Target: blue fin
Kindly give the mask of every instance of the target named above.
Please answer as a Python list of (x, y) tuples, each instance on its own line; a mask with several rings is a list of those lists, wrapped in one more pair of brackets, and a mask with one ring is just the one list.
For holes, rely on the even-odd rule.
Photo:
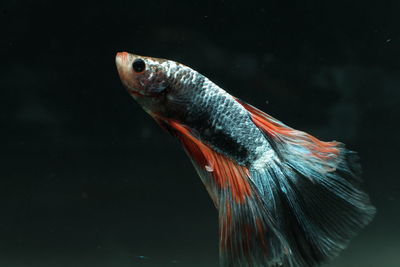
[[(324, 142), (306, 133), (292, 129), (261, 111), (247, 104), (240, 102), (249, 111), (254, 122), (265, 134), (276, 154), (265, 166), (250, 168), (250, 176), (256, 187), (261, 194), (266, 208), (271, 212), (277, 228), (289, 246), (291, 259), (283, 258), (282, 265), (287, 266), (316, 266), (338, 255), (340, 251), (346, 247), (350, 239), (372, 220), (376, 210), (370, 203), (368, 195), (361, 190), (360, 167), (357, 161), (357, 154), (346, 149), (342, 143), (336, 142)], [(271, 266), (267, 263), (254, 266)]]
[(232, 160), (216, 152), (191, 134), (190, 129), (174, 121), (165, 122), (169, 130), (180, 140), (211, 197), (219, 213), (220, 251), (220, 261), (222, 266), (260, 267), (281, 266), (295, 267), (300, 266), (315, 266), (335, 257), (362, 228), (372, 220), (375, 210), (370, 204), (368, 196), (359, 187), (359, 167), (356, 163), (356, 156), (354, 152), (346, 150), (342, 144), (337, 142), (323, 142), (307, 134), (288, 127), (262, 112), (246, 104), (242, 103), (250, 113), (254, 122), (265, 134), (273, 148), (272, 157), (262, 165), (240, 166)]

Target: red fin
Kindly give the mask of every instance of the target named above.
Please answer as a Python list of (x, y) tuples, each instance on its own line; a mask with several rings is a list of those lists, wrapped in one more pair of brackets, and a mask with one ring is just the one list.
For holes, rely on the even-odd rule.
[(248, 178), (248, 171), (246, 167), (239, 165), (223, 155), (216, 152), (212, 149), (193, 136), (186, 127), (174, 121), (169, 121), (168, 123), (176, 132), (177, 136), (189, 154), (199, 167), (211, 174), (214, 179), (214, 182), (221, 188), (229, 187), (232, 194), (232, 197), (236, 202), (241, 203), (245, 201), (246, 197), (251, 196), (251, 189)]
[(175, 121), (156, 118), (159, 123), (178, 138), (185, 148), (216, 206), (219, 213), (220, 247), (220, 261), (222, 266), (315, 266), (336, 256), (347, 244), (349, 239), (353, 236), (372, 219), (374, 212), (367, 195), (358, 189), (358, 175), (353, 152), (346, 150), (343, 144), (336, 142), (323, 142), (306, 133), (292, 129), (261, 111), (238, 100), (250, 114), (255, 125), (262, 131), (277, 156), (262, 166), (258, 165), (247, 168), (239, 165), (227, 157), (215, 151), (193, 135), (189, 128)]
[(304, 132), (296, 130), (287, 126), (286, 125), (260, 110), (238, 99), (236, 99), (244, 108), (250, 112), (252, 119), (256, 126), (260, 128), (267, 136), (276, 141), (282, 141), (286, 142), (290, 145), (302, 146), (308, 150), (310, 155), (323, 160), (331, 157), (332, 156), (336, 157), (340, 152), (338, 147), (340, 143), (335, 141), (329, 142), (325, 142), (318, 139)]
[[(157, 117), (157, 121), (166, 129), (180, 140), (193, 163), (201, 179), (214, 202), (219, 214), (220, 252), (220, 258), (221, 266), (261, 266), (270, 262), (276, 262), (289, 255), (290, 247), (277, 229), (273, 211), (266, 206), (266, 202), (262, 197), (253, 180), (260, 177), (263, 173), (255, 173), (244, 166), (239, 165), (229, 158), (215, 151), (193, 135), (189, 128), (177, 122)], [(266, 179), (266, 184), (274, 184)], [(276, 202), (271, 202), (272, 207)]]

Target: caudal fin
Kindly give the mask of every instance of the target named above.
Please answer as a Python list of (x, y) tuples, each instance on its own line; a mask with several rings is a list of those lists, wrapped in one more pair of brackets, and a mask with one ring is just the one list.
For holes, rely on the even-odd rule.
[[(265, 167), (250, 169), (251, 177), (255, 185), (262, 194), (266, 208), (273, 211), (277, 228), (289, 245), (295, 266), (315, 266), (327, 260), (335, 257), (361, 229), (371, 221), (375, 213), (375, 209), (370, 203), (369, 196), (360, 189), (360, 167), (357, 161), (357, 154), (346, 149), (342, 143), (336, 142), (324, 142), (306, 133), (292, 129), (261, 111), (245, 103), (240, 102), (250, 113), (254, 123), (264, 132), (278, 156), (267, 163)], [(264, 190), (266, 181), (276, 187), (276, 189)]]
[(359, 168), (355, 161), (356, 157), (355, 153), (347, 150), (339, 142), (323, 142), (305, 133), (289, 128), (266, 114), (247, 104), (241, 103), (250, 113), (255, 124), (264, 132), (274, 149), (274, 155), (261, 166), (241, 166), (224, 156), (216, 152), (196, 138), (185, 126), (173, 121), (164, 122), (166, 127), (180, 140), (207, 189), (219, 212), (220, 246), (220, 260), (222, 266), (258, 267), (281, 266), (316, 266), (336, 256), (348, 243), (351, 238), (373, 218), (375, 210), (370, 204), (368, 196), (360, 189)]

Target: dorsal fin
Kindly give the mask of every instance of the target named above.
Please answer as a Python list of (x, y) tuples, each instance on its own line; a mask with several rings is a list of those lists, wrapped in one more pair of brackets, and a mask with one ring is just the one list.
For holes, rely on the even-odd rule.
[[(322, 141), (311, 135), (305, 132), (294, 129), (284, 124), (278, 120), (251, 105), (239, 99), (235, 99), (247, 110), (248, 110), (255, 125), (264, 132), (275, 148), (278, 155), (282, 156), (285, 161), (292, 166), (296, 167), (301, 160), (301, 164), (308, 163), (308, 164), (319, 165), (321, 171), (325, 172), (330, 171), (334, 171), (339, 163), (341, 150), (344, 145), (336, 141), (326, 142)], [(300, 171), (303, 168), (295, 168)]]

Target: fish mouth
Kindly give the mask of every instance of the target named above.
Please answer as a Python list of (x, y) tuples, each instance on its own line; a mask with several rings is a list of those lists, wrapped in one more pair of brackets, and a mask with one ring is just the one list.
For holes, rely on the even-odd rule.
[(125, 73), (128, 72), (129, 60), (129, 53), (125, 52), (118, 52), (115, 57), (115, 62), (118, 72), (122, 79), (122, 76), (125, 76)]
[(116, 60), (116, 64), (117, 66), (126, 64), (129, 58), (129, 53), (125, 52), (117, 52), (115, 59)]
[(132, 72), (130, 68), (130, 54), (126, 52), (118, 52), (115, 57), (115, 62), (120, 79), (125, 88), (133, 95), (137, 96), (141, 95), (140, 93), (132, 89), (133, 88), (137, 87), (136, 85), (137, 83), (134, 78), (132, 74)]

